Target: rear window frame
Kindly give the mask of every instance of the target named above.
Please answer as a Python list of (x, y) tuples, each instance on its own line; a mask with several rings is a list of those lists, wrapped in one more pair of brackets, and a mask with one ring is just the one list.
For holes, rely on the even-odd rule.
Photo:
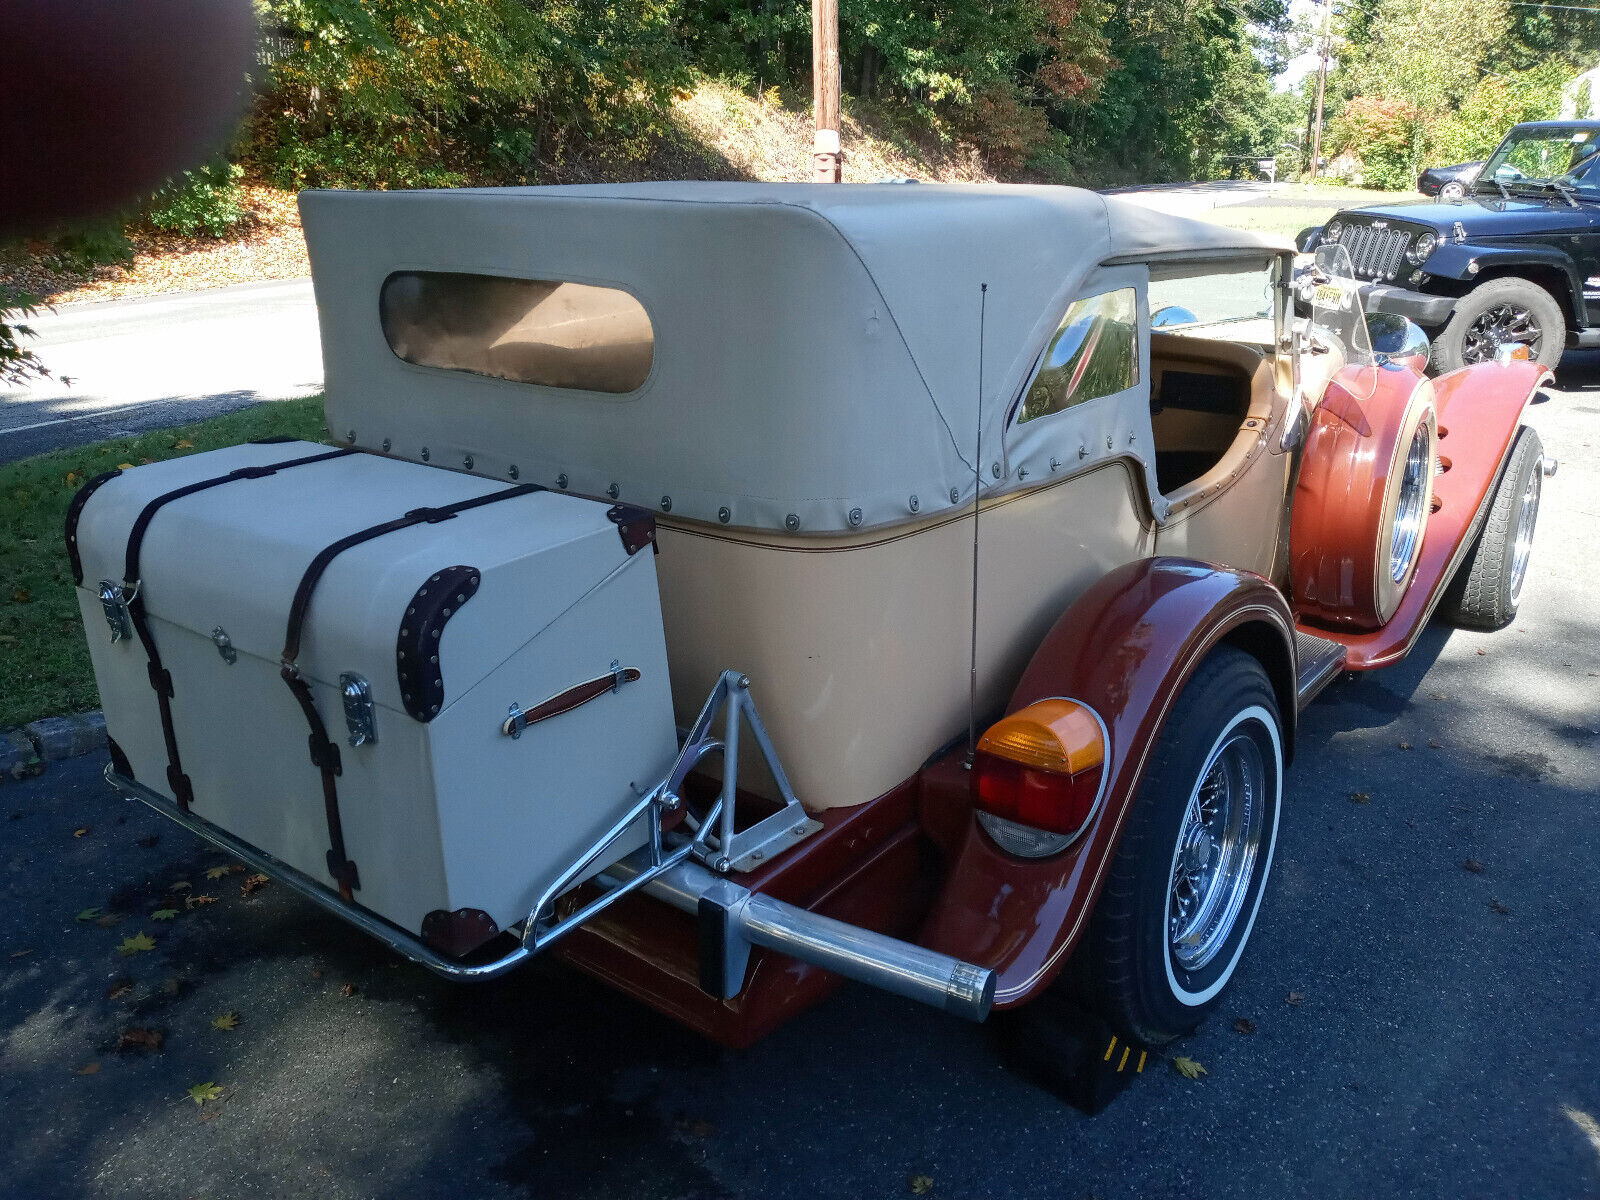
[[(658, 350), (658, 324), (650, 306), (635, 292), (617, 281), (570, 277), (556, 279), (540, 276), (507, 273), (503, 270), (444, 268), (430, 266), (400, 266), (388, 272), (379, 283), (375, 305), (379, 335), (389, 353), (403, 368), (429, 373), (440, 373), (508, 388), (537, 390), (551, 397), (585, 397), (617, 402), (637, 399), (650, 387), (658, 372), (660, 357)], [(467, 368), (411, 360), (399, 353), (390, 337), (384, 319), (383, 294), (398, 277), (418, 275), (477, 277), (494, 281), (535, 284), (573, 284), (621, 293), (639, 307), (649, 327), (651, 338), (651, 359), (649, 368), (637, 386), (627, 391), (539, 382), (487, 373)]]

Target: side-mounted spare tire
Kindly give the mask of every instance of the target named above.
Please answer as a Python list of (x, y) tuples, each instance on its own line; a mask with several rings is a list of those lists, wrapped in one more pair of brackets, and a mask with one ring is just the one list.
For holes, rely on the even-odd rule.
[(1392, 377), (1380, 373), (1369, 397), (1358, 401), (1336, 376), (1311, 419), (1291, 512), (1290, 559), (1291, 588), (1297, 613), (1334, 629), (1378, 629), (1392, 617), (1414, 578), (1430, 512), (1437, 457), (1437, 427), (1431, 382), (1425, 379), (1403, 389), (1399, 372)]

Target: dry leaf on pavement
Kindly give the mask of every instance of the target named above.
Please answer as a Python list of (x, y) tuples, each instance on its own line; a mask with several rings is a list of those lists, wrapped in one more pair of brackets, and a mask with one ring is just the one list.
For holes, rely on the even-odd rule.
[(1185, 1056), (1177, 1056), (1171, 1060), (1173, 1067), (1186, 1078), (1193, 1080), (1200, 1076), (1208, 1073), (1202, 1064), (1196, 1060)]
[(239, 1017), (236, 1012), (228, 1011), (212, 1019), (211, 1028), (222, 1031), (230, 1031), (236, 1029), (239, 1023)]
[(214, 1083), (208, 1082), (192, 1086), (187, 1090), (190, 1097), (198, 1105), (203, 1105), (207, 1102), (217, 1100), (222, 1097), (222, 1089)]
[(141, 952), (153, 950), (156, 945), (155, 939), (146, 934), (142, 932), (124, 939), (118, 948), (118, 953), (125, 957), (130, 957)]

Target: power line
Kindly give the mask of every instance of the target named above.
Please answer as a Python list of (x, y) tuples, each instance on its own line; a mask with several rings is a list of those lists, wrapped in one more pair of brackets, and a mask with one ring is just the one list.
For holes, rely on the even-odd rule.
[(1536, 0), (1507, 0), (1511, 6), (1532, 7), (1538, 8), (1600, 13), (1600, 7), (1581, 6), (1536, 2)]

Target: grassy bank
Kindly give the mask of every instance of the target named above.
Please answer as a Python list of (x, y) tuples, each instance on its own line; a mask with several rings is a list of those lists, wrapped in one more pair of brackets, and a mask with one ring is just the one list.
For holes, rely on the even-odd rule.
[[(97, 708), (99, 702), (63, 542), (64, 517), (71, 498), (86, 480), (112, 468), (173, 458), (268, 436), (283, 435), (325, 441), (321, 396), (261, 405), (191, 425), (62, 450), (0, 466), (0, 672), (0, 729), (46, 716)], [(103, 625), (90, 636), (105, 636)]]

